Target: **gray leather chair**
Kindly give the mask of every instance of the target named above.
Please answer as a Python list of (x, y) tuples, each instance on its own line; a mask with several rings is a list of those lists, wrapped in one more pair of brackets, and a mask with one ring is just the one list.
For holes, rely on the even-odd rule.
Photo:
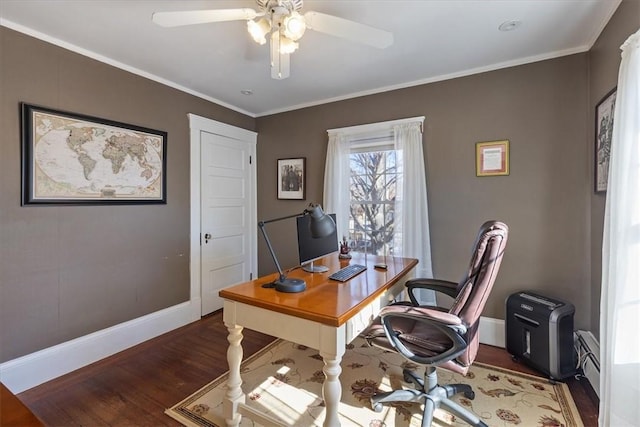
[[(501, 263), (508, 236), (508, 226), (498, 221), (488, 221), (481, 226), (476, 240), (468, 270), (459, 283), (436, 279), (414, 279), (406, 282), (411, 302), (390, 305), (384, 308), (377, 319), (364, 335), (370, 345), (397, 352), (410, 361), (425, 367), (424, 379), (406, 368), (403, 372), (404, 380), (414, 385), (415, 389), (402, 389), (375, 395), (371, 400), (372, 408), (377, 411), (381, 411), (385, 402), (420, 402), (424, 404), (422, 427), (431, 427), (434, 410), (439, 407), (474, 426), (487, 426), (478, 416), (450, 399), (455, 394), (462, 393), (470, 400), (476, 396), (468, 384), (438, 385), (436, 366), (465, 375), (475, 359), (479, 346), (478, 328), (480, 317), (492, 288)], [(414, 292), (419, 289), (431, 289), (455, 298), (448, 309), (418, 305)]]

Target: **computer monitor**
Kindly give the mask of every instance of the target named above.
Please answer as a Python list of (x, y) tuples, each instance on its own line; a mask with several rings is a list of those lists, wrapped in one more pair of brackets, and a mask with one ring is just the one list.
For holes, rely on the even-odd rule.
[[(310, 217), (307, 215), (297, 217), (297, 223), (298, 245), (300, 263), (305, 271), (310, 272), (324, 272), (329, 270), (324, 266), (314, 266), (313, 261), (331, 253), (338, 251), (339, 247), (336, 229), (329, 236), (317, 238), (312, 238), (310, 230)], [(336, 214), (329, 214), (334, 221), (336, 221)]]

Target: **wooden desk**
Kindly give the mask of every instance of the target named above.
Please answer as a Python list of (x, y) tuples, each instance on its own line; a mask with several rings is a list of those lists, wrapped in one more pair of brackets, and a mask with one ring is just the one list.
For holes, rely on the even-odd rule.
[[(346, 345), (367, 328), (382, 308), (404, 290), (404, 283), (409, 277), (417, 263), (415, 259), (355, 254), (352, 260), (340, 260), (336, 252), (314, 263), (329, 267), (328, 273), (307, 273), (300, 269), (293, 270), (286, 275), (291, 278), (303, 278), (307, 284), (306, 290), (300, 293), (284, 293), (260, 286), (274, 280), (278, 275), (271, 275), (221, 290), (219, 294), (224, 300), (223, 319), (229, 332), (227, 358), (230, 367), (223, 413), (228, 426), (238, 426), (242, 415), (265, 425), (280, 425), (280, 421), (266, 414), (259, 413), (245, 404), (245, 396), (241, 389), (240, 365), (243, 357), (241, 342), (244, 327), (317, 349), (323, 358), (325, 379), (323, 386), (323, 395), (326, 409), (325, 426), (339, 426), (338, 407), (341, 397), (340, 364)], [(366, 265), (368, 270), (343, 283), (331, 280), (327, 276), (350, 263)], [(387, 271), (374, 269), (373, 265), (380, 262), (388, 264)]]
[(1, 383), (0, 384), (0, 426), (7, 427), (40, 427), (44, 425), (16, 396)]

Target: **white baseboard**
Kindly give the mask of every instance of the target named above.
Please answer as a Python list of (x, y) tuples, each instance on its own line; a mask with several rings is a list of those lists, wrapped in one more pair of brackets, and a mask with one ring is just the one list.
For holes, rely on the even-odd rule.
[(32, 353), (0, 364), (0, 378), (2, 382), (12, 393), (16, 394), (109, 356), (150, 339), (199, 319), (199, 300), (176, 305), (67, 342)]
[(479, 336), (480, 343), (494, 346), (504, 348), (506, 344), (505, 335), (505, 321), (501, 319), (497, 319), (485, 317), (480, 317)]

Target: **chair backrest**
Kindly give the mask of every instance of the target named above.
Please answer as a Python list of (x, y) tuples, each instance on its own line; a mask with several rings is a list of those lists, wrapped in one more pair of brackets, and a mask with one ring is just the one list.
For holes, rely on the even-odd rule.
[(468, 328), (467, 336), (468, 342), (468, 350), (458, 358), (459, 362), (468, 365), (475, 359), (479, 343), (478, 344), (477, 330), (480, 317), (493, 286), (502, 261), (504, 251), (508, 238), (508, 225), (498, 221), (487, 221), (481, 227), (478, 234), (467, 274), (459, 284), (458, 293), (448, 312), (457, 315)]

